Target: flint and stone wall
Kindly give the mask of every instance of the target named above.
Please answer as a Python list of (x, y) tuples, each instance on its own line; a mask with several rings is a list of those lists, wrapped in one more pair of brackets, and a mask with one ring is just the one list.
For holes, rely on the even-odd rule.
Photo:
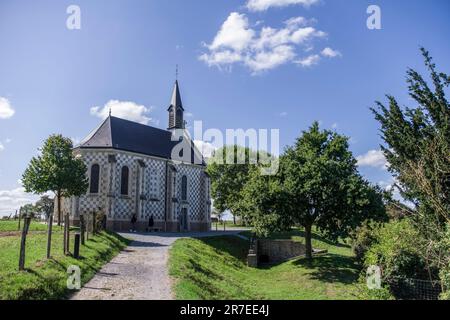
[[(63, 213), (69, 213), (73, 224), (78, 225), (80, 214), (91, 215), (94, 211), (106, 213), (107, 219), (107, 229), (117, 231), (130, 230), (132, 217), (135, 213), (138, 220), (136, 224), (137, 231), (146, 231), (151, 215), (154, 219), (154, 227), (163, 231), (174, 232), (180, 231), (180, 216), (182, 208), (186, 208), (188, 213), (187, 222), (187, 231), (210, 231), (211, 219), (210, 182), (203, 166), (179, 163), (175, 164), (162, 159), (116, 150), (107, 150), (79, 149), (74, 152), (80, 154), (88, 169), (87, 176), (89, 180), (91, 168), (94, 164), (100, 165), (99, 194), (86, 194), (80, 197), (74, 197), (62, 200), (61, 207)], [(129, 169), (129, 191), (127, 196), (120, 195), (121, 177), (121, 169), (126, 165)], [(187, 176), (187, 201), (181, 201), (181, 181), (183, 176)], [(58, 207), (55, 201), (55, 214)]]

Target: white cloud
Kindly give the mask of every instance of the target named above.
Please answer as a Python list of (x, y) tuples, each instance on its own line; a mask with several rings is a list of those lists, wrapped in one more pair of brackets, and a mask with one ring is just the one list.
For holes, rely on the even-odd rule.
[(223, 24), (212, 43), (209, 47), (210, 50), (216, 50), (224, 47), (226, 48), (230, 48), (236, 51), (241, 51), (245, 49), (254, 36), (255, 31), (249, 28), (249, 23), (247, 18), (244, 14), (240, 14), (236, 12), (232, 12), (227, 19)]
[(213, 144), (209, 143), (199, 140), (194, 140), (194, 143), (198, 150), (200, 151), (204, 158), (211, 158), (213, 154), (217, 149)]
[(320, 53), (325, 57), (332, 58), (337, 57), (341, 57), (342, 55), (339, 51), (331, 49), (332, 48), (327, 47)]
[(326, 33), (311, 26), (315, 21), (306, 19), (302, 17), (294, 17), (285, 21), (282, 28), (275, 28), (263, 26), (259, 31), (251, 28), (248, 19), (246, 15), (235, 12), (232, 12), (223, 24), (211, 44), (204, 44), (208, 51), (199, 56), (200, 60), (205, 62), (209, 66), (224, 67), (229, 68), (236, 63), (240, 63), (248, 67), (255, 73), (272, 69), (295, 60), (299, 47), (305, 51), (311, 48), (311, 42), (315, 39), (326, 37)]
[(376, 168), (385, 169), (387, 168), (388, 164), (387, 160), (381, 150), (370, 150), (365, 154), (357, 157), (358, 165), (358, 166), (363, 167), (372, 167)]
[(315, 55), (311, 55), (301, 59), (295, 61), (295, 63), (302, 66), (303, 67), (310, 67), (318, 64), (320, 60), (320, 56), (316, 54)]
[(12, 117), (15, 113), (15, 111), (12, 106), (9, 100), (3, 97), (0, 97), (0, 119), (7, 119)]
[(10, 190), (0, 190), (0, 216), (5, 215), (9, 215), (14, 212), (22, 206), (28, 204), (34, 203), (39, 200), (39, 196), (32, 194), (26, 193), (24, 187), (20, 187)]
[(331, 127), (333, 129), (337, 129), (339, 125), (337, 124), (339, 123), (333, 123)]
[(280, 115), (280, 117), (284, 117), (288, 116), (288, 113), (286, 112), (281, 112)]
[(4, 145), (0, 142), (0, 152), (4, 150), (5, 149)]
[(192, 118), (194, 116), (193, 113), (189, 112), (185, 112), (184, 115), (186, 118)]
[(135, 102), (127, 102), (115, 100), (111, 100), (102, 107), (97, 106), (90, 109), (90, 114), (106, 120), (108, 116), (111, 109), (111, 115), (120, 118), (125, 119), (143, 124), (149, 124), (152, 118), (148, 116), (152, 109), (148, 108), (143, 105), (136, 104)]
[(291, 5), (302, 5), (306, 7), (308, 7), (313, 4), (317, 3), (320, 0), (248, 0), (246, 7), (251, 11), (263, 11), (267, 10), (272, 7), (283, 7)]
[(286, 45), (282, 45), (276, 47), (271, 50), (257, 52), (253, 57), (248, 57), (246, 60), (246, 65), (250, 67), (254, 72), (269, 70), (279, 66), (291, 60), (295, 57), (294, 49), (290, 46)]

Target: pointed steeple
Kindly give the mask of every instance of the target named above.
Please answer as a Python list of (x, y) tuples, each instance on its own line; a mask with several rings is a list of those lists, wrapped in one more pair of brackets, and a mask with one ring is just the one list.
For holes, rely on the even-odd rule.
[(171, 107), (172, 106), (176, 108), (180, 108), (184, 111), (182, 104), (181, 96), (179, 88), (178, 80), (176, 80), (175, 83), (172, 95), (171, 103)]
[(178, 80), (176, 80), (175, 83), (172, 95), (171, 102), (171, 103), (168, 109), (169, 113), (169, 124), (168, 128), (169, 130), (174, 129), (183, 129), (184, 127), (184, 109), (182, 103)]

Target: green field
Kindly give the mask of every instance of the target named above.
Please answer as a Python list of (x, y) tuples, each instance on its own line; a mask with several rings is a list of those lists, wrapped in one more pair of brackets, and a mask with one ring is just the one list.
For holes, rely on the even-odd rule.
[[(120, 236), (103, 232), (87, 241), (85, 246), (81, 246), (80, 251), (81, 258), (77, 260), (71, 257), (64, 256), (62, 252), (63, 235), (59, 227), (54, 227), (52, 246), (52, 260), (45, 260), (46, 253), (47, 235), (41, 232), (30, 232), (27, 238), (26, 253), (26, 271), (18, 272), (18, 265), (20, 242), (20, 236), (5, 236), (0, 234), (0, 300), (33, 299), (65, 299), (70, 292), (66, 289), (67, 269), (69, 265), (78, 265), (81, 270), (81, 276), (83, 284), (90, 280), (99, 269), (116, 255), (127, 245), (128, 241)], [(2, 229), (6, 229), (5, 223), (1, 220), (0, 225)], [(74, 235), (72, 231), (71, 245), (73, 249)]]
[[(177, 299), (238, 299), (325, 300), (358, 299), (359, 294), (358, 285), (360, 269), (353, 256), (351, 248), (344, 244), (333, 244), (315, 234), (313, 244), (315, 248), (328, 250), (328, 254), (316, 257), (311, 263), (305, 259), (298, 259), (276, 265), (255, 269), (246, 266), (246, 257), (249, 246), (248, 241), (232, 236), (198, 239), (182, 239), (177, 241), (172, 248), (169, 262), (171, 275), (177, 280), (174, 288)], [(301, 241), (302, 231), (294, 231), (293, 232), (274, 235), (274, 238), (290, 238)]]
[[(0, 233), (3, 232), (15, 232), (19, 231), (18, 227), (19, 225), (19, 221), (17, 220), (12, 220), (4, 221), (0, 220)], [(30, 225), (29, 231), (46, 231), (47, 229), (47, 225), (39, 222), (33, 221), (32, 221)], [(22, 228), (24, 222), (22, 219), (21, 223), (21, 227), (20, 232)]]

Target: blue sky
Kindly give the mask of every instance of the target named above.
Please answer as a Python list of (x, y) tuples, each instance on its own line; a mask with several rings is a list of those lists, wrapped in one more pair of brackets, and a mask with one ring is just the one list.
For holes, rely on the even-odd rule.
[[(413, 106), (406, 93), (405, 73), (408, 66), (424, 71), (418, 48), (423, 45), (431, 52), (441, 70), (450, 70), (450, 42), (450, 2), (446, 0), (221, 0), (136, 0), (130, 1), (108, 0), (35, 1), (15, 0), (0, 0), (0, 215), (34, 199), (24, 193), (18, 181), (31, 158), (48, 135), (57, 132), (79, 141), (98, 125), (108, 108), (112, 107), (114, 114), (162, 128), (167, 126), (167, 109), (175, 75), (175, 65), (179, 63), (179, 80), (189, 124), (202, 119), (204, 128), (255, 128), (279, 128), (281, 146), (289, 145), (316, 119), (325, 128), (332, 128), (350, 137), (352, 150), (360, 159), (360, 171), (373, 182), (386, 185), (392, 182), (378, 151), (381, 140), (378, 133), (379, 127), (369, 110), (375, 100), (382, 99), (387, 92), (397, 97), (402, 104)], [(367, 7), (373, 3), (381, 8), (382, 30), (369, 30), (366, 25)], [(66, 26), (68, 5), (78, 5), (81, 10), (81, 30), (69, 30)]]

